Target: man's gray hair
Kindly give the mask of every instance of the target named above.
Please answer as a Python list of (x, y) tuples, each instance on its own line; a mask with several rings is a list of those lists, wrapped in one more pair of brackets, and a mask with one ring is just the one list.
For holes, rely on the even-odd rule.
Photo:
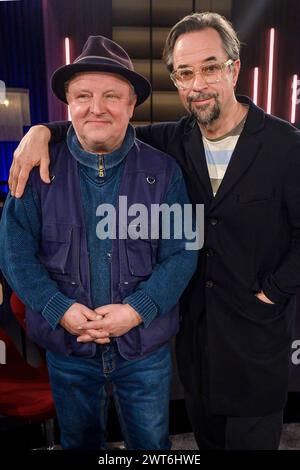
[(241, 44), (231, 23), (224, 17), (217, 13), (209, 12), (202, 12), (200, 13), (194, 13), (186, 16), (173, 26), (168, 35), (163, 52), (163, 58), (169, 71), (173, 72), (173, 52), (175, 44), (179, 36), (187, 33), (200, 31), (209, 28), (215, 29), (219, 34), (223, 44), (224, 50), (227, 54), (229, 59), (237, 60), (240, 56), (240, 50)]

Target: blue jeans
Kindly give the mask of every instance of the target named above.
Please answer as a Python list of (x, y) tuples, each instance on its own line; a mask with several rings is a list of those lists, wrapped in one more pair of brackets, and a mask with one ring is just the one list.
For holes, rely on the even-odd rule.
[(171, 358), (169, 345), (164, 345), (147, 357), (130, 361), (126, 360), (119, 354), (116, 343), (97, 347), (97, 354), (92, 358), (66, 357), (47, 351), (47, 359), (51, 385), (61, 433), (61, 444), (64, 449), (106, 449), (106, 424), (109, 398), (106, 389), (106, 385), (109, 381), (112, 385), (113, 395), (126, 448), (132, 450), (170, 450), (169, 429), (169, 404), (171, 373)]

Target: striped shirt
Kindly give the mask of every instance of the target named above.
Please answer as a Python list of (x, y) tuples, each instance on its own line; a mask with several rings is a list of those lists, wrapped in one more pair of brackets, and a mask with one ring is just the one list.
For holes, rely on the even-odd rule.
[(215, 196), (220, 186), (223, 179), (232, 155), (240, 135), (243, 129), (247, 116), (247, 114), (238, 125), (227, 134), (217, 139), (209, 139), (202, 135), (203, 142), (208, 170), (213, 191), (214, 196)]

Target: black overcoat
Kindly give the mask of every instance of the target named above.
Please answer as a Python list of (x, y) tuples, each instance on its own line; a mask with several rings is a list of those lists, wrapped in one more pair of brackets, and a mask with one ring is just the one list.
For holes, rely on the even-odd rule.
[[(243, 416), (261, 416), (283, 408), (287, 394), (291, 339), (296, 307), (296, 294), (300, 286), (300, 132), (288, 123), (267, 114), (245, 97), (236, 97), (239, 101), (249, 104), (249, 113), (242, 133), (239, 139), (218, 192), (213, 196), (199, 127), (191, 117), (185, 117), (175, 123), (165, 123), (137, 128), (137, 137), (175, 157), (183, 170), (192, 202), (205, 205), (205, 244), (200, 254), (198, 268), (183, 297), (181, 330), (178, 339), (177, 353), (180, 375), (187, 392), (202, 393), (209, 399), (211, 410), (217, 414)], [(254, 294), (262, 289), (275, 305), (266, 304), (257, 299)]]

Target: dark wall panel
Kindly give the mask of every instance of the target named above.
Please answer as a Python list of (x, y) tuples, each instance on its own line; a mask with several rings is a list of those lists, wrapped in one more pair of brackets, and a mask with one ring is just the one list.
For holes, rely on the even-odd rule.
[[(29, 88), (31, 122), (33, 124), (48, 120), (47, 107), (46, 76), (42, 11), (42, 4), (40, 0), (24, 0), (16, 2), (0, 2), (0, 80), (4, 81), (7, 88)], [(13, 151), (17, 145), (17, 142), (0, 142), (0, 180), (7, 180), (9, 168)], [(0, 104), (0, 113), (1, 111), (1, 106), (5, 106)]]
[[(242, 0), (233, 0), (232, 22), (239, 33), (240, 38), (245, 44), (242, 49), (241, 59), (243, 64), (238, 85), (239, 92), (252, 96), (252, 70), (257, 65), (260, 69), (258, 104), (266, 110), (267, 104), (268, 51), (268, 31), (271, 27), (275, 27), (275, 47), (273, 89), (273, 100), (272, 113), (286, 120), (290, 120), (291, 100), (291, 87), (293, 74), (297, 74), (300, 80), (300, 0), (295, 0)], [(300, 128), (300, 114), (298, 109), (296, 125)]]
[(54, 71), (65, 63), (64, 46), (64, 37), (70, 37), (70, 43), (71, 62), (80, 54), (83, 46), (89, 35), (103, 35), (108, 37), (112, 37), (112, 15), (111, 0), (43, 0), (45, 40), (45, 50), (47, 66), (47, 78), (49, 110), (49, 120), (57, 120), (66, 118), (66, 107), (53, 97), (50, 87), (50, 79)]

